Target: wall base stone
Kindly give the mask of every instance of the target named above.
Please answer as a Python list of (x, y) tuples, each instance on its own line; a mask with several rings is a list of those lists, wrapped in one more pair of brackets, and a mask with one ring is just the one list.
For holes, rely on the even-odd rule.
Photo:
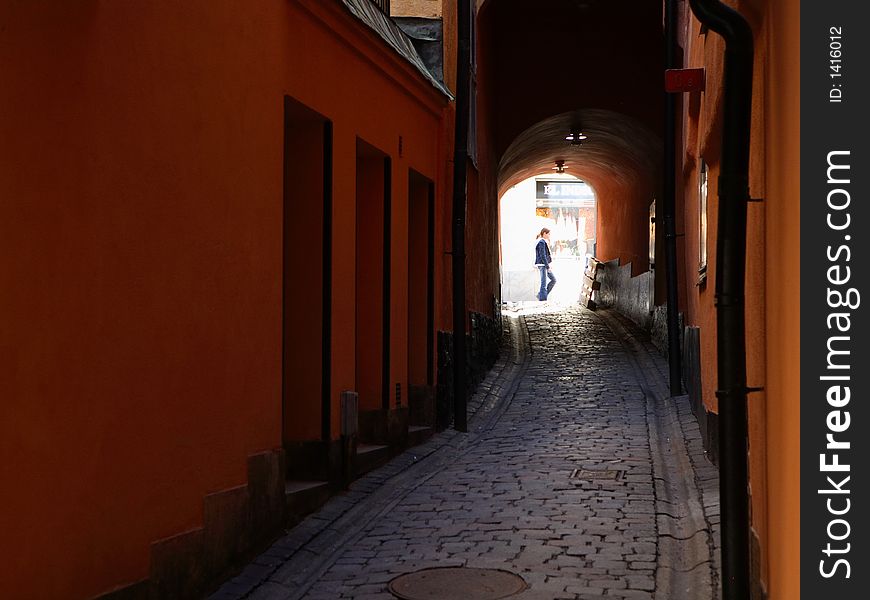
[[(466, 378), (469, 398), (500, 355), (503, 335), (503, 326), (500, 308), (494, 301), (496, 318), (472, 311), (470, 315), (471, 329), (466, 336)], [(454, 367), (453, 332), (438, 331), (437, 382), (435, 408), (435, 416), (436, 428), (440, 430), (449, 427), (453, 420), (453, 373)]]
[(214, 583), (228, 576), (235, 567), (245, 563), (266, 547), (282, 532), (285, 515), (284, 451), (279, 449), (251, 455), (248, 460), (248, 483), (207, 495), (203, 502), (203, 526), (152, 543), (149, 578), (110, 591), (97, 597), (100, 600), (184, 600), (203, 597)]

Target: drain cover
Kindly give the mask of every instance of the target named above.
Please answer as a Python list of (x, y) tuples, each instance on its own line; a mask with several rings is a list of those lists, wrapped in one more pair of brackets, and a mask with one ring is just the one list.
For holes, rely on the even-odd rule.
[(622, 471), (608, 470), (598, 470), (578, 469), (574, 469), (569, 476), (569, 478), (592, 480), (620, 480), (623, 473)]
[(403, 600), (496, 600), (516, 594), (528, 588), (525, 581), (517, 575), (504, 570), (457, 567), (425, 569), (400, 576), (392, 580), (389, 585), (390, 593)]

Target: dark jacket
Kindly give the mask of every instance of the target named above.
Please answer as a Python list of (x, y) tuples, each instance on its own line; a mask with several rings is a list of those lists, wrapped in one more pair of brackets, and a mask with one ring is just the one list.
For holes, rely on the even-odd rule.
[(552, 260), (549, 246), (544, 238), (539, 238), (535, 248), (535, 266), (546, 266), (548, 267)]

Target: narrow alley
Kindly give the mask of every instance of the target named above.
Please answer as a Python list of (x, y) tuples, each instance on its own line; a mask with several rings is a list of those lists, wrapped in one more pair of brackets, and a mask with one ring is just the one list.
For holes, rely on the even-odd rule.
[[(704, 455), (698, 428), (685, 398), (667, 399), (666, 363), (652, 346), (638, 337), (635, 327), (611, 311), (592, 312), (578, 306), (538, 308), (530, 302), (528, 308), (504, 315), (506, 348), (472, 400), (469, 434), (446, 430), (361, 479), (293, 529), (211, 597), (215, 600), (238, 598), (269, 600), (306, 598), (310, 600), (416, 598), (465, 599), (514, 597), (520, 599), (666, 598), (713, 599), (717, 578), (713, 551), (718, 513), (717, 472)], [(437, 571), (449, 568), (505, 570), (522, 578), (502, 589), (481, 577), (479, 588), (460, 571)], [(426, 569), (433, 579), (403, 584), (397, 577)]]
[[(800, 92), (801, 9), (799, 0), (262, 0), (108, 1), (0, 0), (0, 132), (0, 449), (7, 488), (0, 511), (0, 596), (13, 600), (516, 599), (795, 600), (800, 596), (801, 337)], [(850, 245), (830, 267), (848, 277)]]

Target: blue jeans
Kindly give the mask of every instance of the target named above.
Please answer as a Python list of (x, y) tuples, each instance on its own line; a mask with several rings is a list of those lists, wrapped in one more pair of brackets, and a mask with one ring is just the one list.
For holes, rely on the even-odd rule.
[[(538, 293), (538, 299), (542, 301), (547, 300), (548, 295), (551, 291), (556, 283), (556, 278), (548, 267), (539, 266), (541, 281), (540, 289)], [(549, 277), (549, 282), (546, 281)]]

